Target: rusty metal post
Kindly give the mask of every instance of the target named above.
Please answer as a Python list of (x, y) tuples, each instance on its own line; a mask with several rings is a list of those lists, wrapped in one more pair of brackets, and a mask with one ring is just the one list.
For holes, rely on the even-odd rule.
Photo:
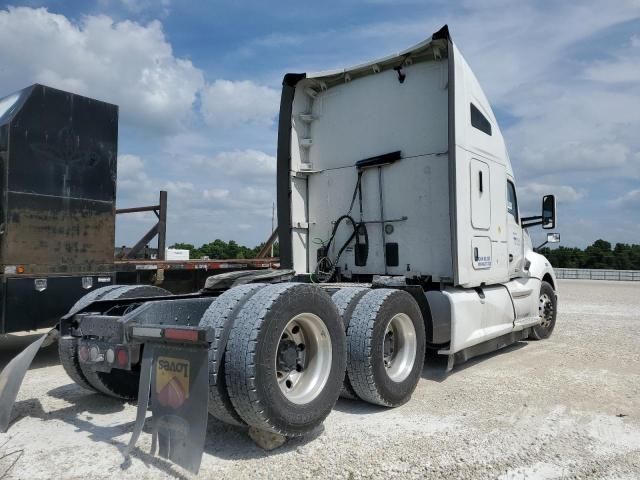
[(147, 206), (117, 209), (116, 214), (134, 213), (143, 212), (153, 212), (159, 220), (130, 250), (127, 254), (122, 256), (127, 259), (134, 258), (137, 253), (147, 246), (150, 241), (157, 235), (158, 237), (158, 249), (157, 260), (165, 260), (166, 238), (167, 200), (167, 191), (160, 191), (159, 204)]
[(165, 260), (166, 248), (166, 230), (167, 208), (167, 191), (160, 191), (159, 209), (158, 216), (159, 219), (158, 224), (158, 254), (157, 256), (159, 260)]
[(276, 227), (269, 238), (261, 249), (256, 256), (257, 259), (262, 259), (267, 257), (267, 253), (269, 253), (278, 237), (278, 230)]

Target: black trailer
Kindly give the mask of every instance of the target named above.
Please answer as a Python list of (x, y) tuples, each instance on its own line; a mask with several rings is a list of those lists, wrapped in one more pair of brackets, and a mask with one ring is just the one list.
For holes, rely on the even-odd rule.
[[(118, 106), (42, 85), (35, 84), (0, 100), (0, 334), (54, 326), (79, 298), (101, 287), (116, 284), (150, 284), (164, 288), (175, 294), (193, 292), (202, 288), (208, 275), (238, 270), (264, 269), (274, 266), (273, 260), (164, 261), (164, 253), (167, 207), (167, 192), (161, 192), (159, 205), (116, 210), (117, 149), (118, 145)], [(134, 258), (115, 259), (115, 214), (153, 210), (159, 220), (128, 253), (140, 252), (154, 236), (158, 237), (158, 259), (145, 261)]]
[(114, 283), (114, 261), (117, 138), (118, 134), (118, 106), (44, 86), (35, 84), (0, 100), (0, 333), (37, 329), (55, 324), (75, 301), (93, 288)]

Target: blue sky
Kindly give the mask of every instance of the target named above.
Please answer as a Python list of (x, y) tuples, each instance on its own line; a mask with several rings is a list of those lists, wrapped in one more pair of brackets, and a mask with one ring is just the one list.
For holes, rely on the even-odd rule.
[[(285, 72), (327, 70), (382, 56), (421, 41), (446, 23), (489, 97), (504, 133), (517, 178), (522, 214), (537, 214), (542, 193), (557, 193), (563, 244), (584, 246), (599, 238), (640, 244), (640, 0), (559, 2), (528, 0), (445, 1), (381, 0), (329, 2), (293, 2), (157, 0), (33, 1), (3, 3), (0, 9), (0, 96), (37, 81), (120, 104), (120, 120), (118, 206), (130, 206), (153, 202), (160, 188), (169, 190), (169, 241), (200, 243), (219, 238), (255, 245), (269, 236), (275, 177), (276, 120), (281, 77)], [(118, 220), (117, 244), (131, 243), (149, 227), (151, 219), (140, 214)]]

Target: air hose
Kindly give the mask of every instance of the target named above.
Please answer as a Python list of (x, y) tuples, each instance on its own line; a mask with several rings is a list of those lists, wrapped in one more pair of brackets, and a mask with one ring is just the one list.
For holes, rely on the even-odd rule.
[[(362, 189), (361, 185), (362, 171), (358, 171), (358, 175), (350, 206), (347, 214), (340, 216), (335, 222), (329, 239), (323, 247), (323, 256), (318, 260), (315, 270), (315, 274), (318, 281), (322, 283), (330, 281), (335, 276), (335, 271), (342, 254), (355, 237), (356, 247), (356, 252), (364, 250), (365, 261), (368, 254), (369, 244), (368, 233), (363, 219), (362, 194)], [(339, 249), (336, 257), (332, 260), (328, 257), (331, 245), (335, 238), (338, 229), (340, 225), (344, 220), (350, 221), (353, 228), (352, 233)], [(356, 198), (358, 196), (360, 215), (360, 222), (356, 222), (351, 215)], [(364, 244), (360, 243), (360, 233), (364, 238)]]

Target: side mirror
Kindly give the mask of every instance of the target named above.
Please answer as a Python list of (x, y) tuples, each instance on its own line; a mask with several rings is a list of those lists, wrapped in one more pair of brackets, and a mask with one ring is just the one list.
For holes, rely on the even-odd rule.
[(545, 242), (538, 246), (534, 248), (534, 251), (538, 251), (543, 247), (549, 243), (556, 243), (560, 242), (560, 234), (558, 233), (548, 233), (547, 235), (547, 239)]
[(547, 236), (547, 242), (545, 243), (559, 243), (560, 241), (560, 234), (558, 233), (548, 233)]
[(554, 195), (544, 195), (542, 202), (542, 229), (551, 229), (555, 228), (556, 224), (556, 203)]

